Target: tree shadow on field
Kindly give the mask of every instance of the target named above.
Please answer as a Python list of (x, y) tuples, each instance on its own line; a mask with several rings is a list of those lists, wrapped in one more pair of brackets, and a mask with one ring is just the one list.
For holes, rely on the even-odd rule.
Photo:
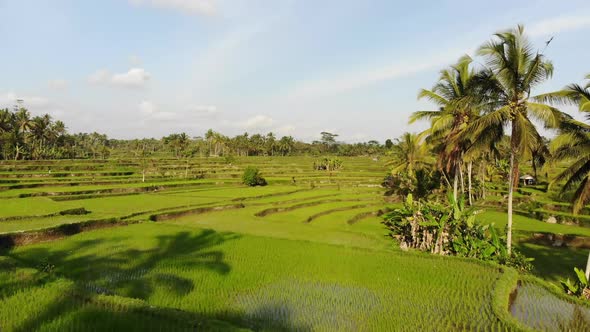
[(194, 275), (196, 270), (226, 276), (231, 270), (230, 265), (224, 261), (224, 253), (216, 246), (240, 236), (233, 233), (219, 233), (212, 230), (204, 230), (200, 232), (190, 232), (184, 231), (172, 234), (156, 236), (156, 244), (146, 249), (141, 248), (141, 238), (105, 237), (98, 239), (72, 242), (69, 246), (55, 249), (50, 245), (42, 246), (20, 251), (10, 256), (31, 267), (35, 267), (51, 276), (48, 280), (64, 277), (74, 281), (75, 285), (52, 303), (43, 308), (42, 312), (29, 318), (14, 330), (20, 331), (30, 331), (38, 329), (41, 325), (66, 314), (72, 313), (98, 294), (117, 295), (145, 300), (157, 292), (170, 294), (175, 297), (182, 297), (191, 292), (195, 287), (193, 280), (181, 276), (185, 270)]
[(565, 279), (574, 277), (574, 267), (582, 268), (585, 266), (588, 255), (588, 250), (575, 248), (563, 247), (557, 247), (549, 246), (523, 241), (517, 245), (517, 249), (527, 257), (534, 258), (533, 264), (534, 268), (533, 273), (542, 278), (554, 282), (558, 282)]

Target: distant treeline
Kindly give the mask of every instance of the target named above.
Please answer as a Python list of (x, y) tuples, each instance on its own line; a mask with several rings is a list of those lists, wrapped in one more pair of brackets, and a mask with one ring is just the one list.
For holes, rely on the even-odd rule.
[(277, 156), (330, 154), (345, 156), (374, 155), (382, 154), (393, 146), (392, 140), (387, 140), (384, 145), (374, 140), (366, 142), (350, 144), (337, 141), (338, 134), (322, 132), (321, 139), (310, 143), (299, 141), (290, 136), (277, 137), (271, 132), (265, 135), (257, 134), (250, 135), (246, 133), (232, 137), (226, 136), (210, 129), (204, 136), (191, 137), (185, 133), (176, 133), (160, 138), (120, 140), (108, 138), (106, 134), (92, 133), (84, 133), (70, 134), (62, 121), (52, 119), (51, 115), (36, 116), (32, 117), (27, 109), (21, 108), (16, 110), (0, 109), (0, 158), (6, 160), (79, 159), (105, 159), (111, 156), (126, 156), (145, 157), (149, 155), (182, 158), (213, 156)]

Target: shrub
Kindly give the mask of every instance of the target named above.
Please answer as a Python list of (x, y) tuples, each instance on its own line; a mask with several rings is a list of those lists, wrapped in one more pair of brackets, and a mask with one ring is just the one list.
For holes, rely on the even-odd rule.
[(319, 170), (334, 171), (339, 170), (343, 168), (343, 164), (342, 160), (335, 158), (322, 158), (324, 159), (314, 162), (314, 170)]
[(224, 156), (224, 163), (230, 165), (234, 164), (236, 161), (236, 159), (234, 155), (229, 154), (229, 155)]
[(564, 290), (567, 294), (575, 296), (581, 298), (590, 299), (590, 285), (583, 270), (577, 268), (573, 268), (576, 274), (577, 279), (572, 282), (569, 278), (565, 281), (561, 281), (561, 284)]
[(453, 255), (474, 258), (486, 261), (492, 261), (526, 271), (533, 269), (529, 259), (514, 250), (511, 256), (507, 253), (505, 238), (500, 236), (493, 225), (484, 225), (477, 223), (475, 218), (477, 213), (473, 208), (466, 208), (462, 199), (456, 200), (449, 194), (449, 205), (427, 202), (418, 200), (414, 201), (411, 193), (404, 202), (403, 207), (385, 215), (383, 223), (390, 231), (390, 236), (398, 240), (401, 248), (413, 248), (439, 255)]
[(258, 168), (253, 167), (249, 166), (245, 170), (242, 177), (242, 180), (245, 185), (252, 186), (263, 186), (267, 185), (267, 183), (265, 179), (260, 175), (260, 172)]

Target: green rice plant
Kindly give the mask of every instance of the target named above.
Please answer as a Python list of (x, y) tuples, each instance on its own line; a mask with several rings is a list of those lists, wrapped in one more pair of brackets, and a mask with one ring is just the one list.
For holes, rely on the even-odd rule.
[[(308, 329), (354, 331), (361, 329), (374, 330), (394, 330), (402, 326), (443, 331), (461, 329), (475, 330), (511, 329), (511, 325), (500, 322), (492, 309), (492, 290), (499, 273), (496, 267), (455, 258), (337, 246), (315, 243), (217, 232), (157, 223), (142, 224), (78, 234), (62, 241), (15, 248), (12, 254), (24, 263), (34, 265), (45, 260), (55, 265), (53, 275), (72, 280), (86, 292), (109, 297), (116, 296), (139, 299), (148, 305), (163, 308), (173, 308), (211, 319), (257, 330)], [(69, 314), (55, 312), (47, 322), (66, 318)], [(88, 315), (107, 319), (111, 313)], [(473, 312), (477, 312), (479, 319), (473, 320)]]

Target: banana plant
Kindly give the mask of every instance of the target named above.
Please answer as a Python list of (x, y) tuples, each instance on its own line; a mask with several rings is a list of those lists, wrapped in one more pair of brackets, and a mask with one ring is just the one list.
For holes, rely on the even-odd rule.
[(574, 269), (575, 275), (576, 273), (577, 280), (572, 281), (568, 278), (566, 281), (561, 281), (561, 284), (567, 294), (573, 295), (579, 297), (584, 297), (584, 290), (590, 288), (584, 271), (576, 267)]

